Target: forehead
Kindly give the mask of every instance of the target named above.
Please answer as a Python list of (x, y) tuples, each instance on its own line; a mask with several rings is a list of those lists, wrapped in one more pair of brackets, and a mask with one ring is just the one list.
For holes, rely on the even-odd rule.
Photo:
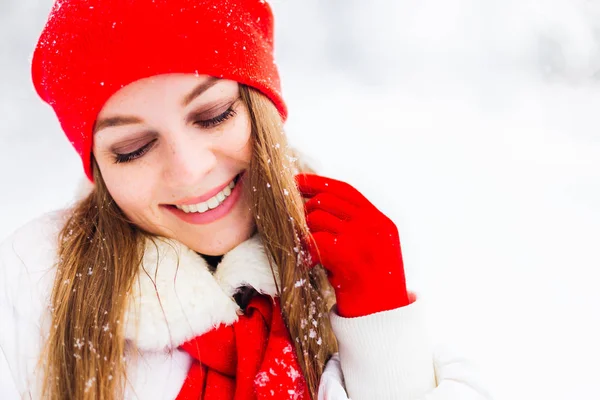
[(184, 107), (197, 97), (205, 94), (212, 98), (217, 97), (222, 94), (228, 94), (237, 89), (237, 82), (220, 79), (205, 75), (185, 74), (164, 74), (141, 79), (134, 82), (120, 89), (108, 99), (101, 111), (99, 117), (118, 110), (133, 109), (147, 105), (157, 104), (162, 105), (174, 104)]

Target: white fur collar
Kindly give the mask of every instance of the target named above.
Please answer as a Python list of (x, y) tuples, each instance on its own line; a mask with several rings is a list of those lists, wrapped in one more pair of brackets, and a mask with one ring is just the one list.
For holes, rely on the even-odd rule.
[[(137, 283), (132, 290), (126, 316), (125, 335), (127, 339), (136, 343), (140, 350), (158, 351), (175, 348), (191, 338), (202, 334), (221, 324), (231, 324), (237, 320), (241, 310), (232, 297), (238, 288), (245, 285), (251, 286), (261, 293), (276, 296), (276, 287), (260, 235), (256, 234), (225, 254), (216, 271), (212, 273), (205, 259), (179, 242), (169, 239), (147, 240), (142, 266)], [(276, 267), (275, 269), (276, 278), (279, 283)]]

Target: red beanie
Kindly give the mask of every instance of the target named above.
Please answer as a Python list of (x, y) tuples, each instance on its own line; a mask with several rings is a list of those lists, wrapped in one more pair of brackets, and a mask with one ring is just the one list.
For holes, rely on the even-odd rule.
[(287, 109), (281, 94), (279, 76), (273, 55), (273, 14), (266, 0), (57, 0), (54, 6), (34, 52), (32, 64), (32, 77), (36, 91), (43, 100), (52, 106), (66, 135), (81, 157), (88, 179), (93, 180), (90, 156), (92, 149), (93, 127), (98, 114), (107, 100), (121, 88), (140, 79), (167, 73), (193, 73), (233, 80), (257, 89), (270, 98), (279, 111), (283, 120), (287, 118)]

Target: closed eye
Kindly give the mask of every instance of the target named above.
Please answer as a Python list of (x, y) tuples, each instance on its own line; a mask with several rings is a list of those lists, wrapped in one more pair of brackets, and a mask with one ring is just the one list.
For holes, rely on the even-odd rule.
[[(234, 109), (235, 101), (225, 112), (215, 117), (206, 120), (196, 119), (193, 123), (205, 129), (214, 127), (219, 125), (237, 114), (237, 113)], [(154, 139), (145, 145), (132, 152), (124, 154), (115, 153), (115, 163), (127, 163), (141, 157), (149, 151), (155, 144), (157, 139)]]
[(236, 114), (236, 112), (233, 108), (233, 103), (226, 111), (219, 115), (213, 118), (205, 120), (198, 119), (194, 123), (199, 126), (203, 128), (211, 128), (218, 125), (222, 123)]
[(124, 154), (115, 154), (115, 163), (125, 163), (130, 162), (142, 156), (146, 153), (153, 147), (157, 140), (156, 138), (145, 145), (138, 149), (132, 152)]

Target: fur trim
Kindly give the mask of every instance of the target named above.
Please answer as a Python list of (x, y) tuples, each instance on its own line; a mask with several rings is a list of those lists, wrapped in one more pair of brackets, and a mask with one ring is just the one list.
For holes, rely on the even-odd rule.
[[(159, 351), (176, 348), (183, 343), (222, 324), (228, 325), (234, 323), (242, 312), (233, 297), (238, 288), (244, 285), (252, 286), (259, 292), (275, 297), (276, 293), (275, 281), (259, 233), (250, 238), (225, 254), (213, 276), (204, 258), (177, 241), (163, 238), (147, 239), (141, 270), (137, 282), (132, 291), (126, 317), (125, 336), (142, 350)], [(275, 279), (279, 280), (276, 267)]]
[[(254, 235), (252, 238), (242, 243), (237, 247), (225, 255), (215, 272), (214, 277), (219, 285), (228, 296), (233, 296), (241, 286), (251, 286), (261, 293), (276, 296), (277, 290), (273, 274), (269, 265), (268, 257), (258, 236)], [(278, 270), (274, 268), (275, 278), (278, 278)]]

